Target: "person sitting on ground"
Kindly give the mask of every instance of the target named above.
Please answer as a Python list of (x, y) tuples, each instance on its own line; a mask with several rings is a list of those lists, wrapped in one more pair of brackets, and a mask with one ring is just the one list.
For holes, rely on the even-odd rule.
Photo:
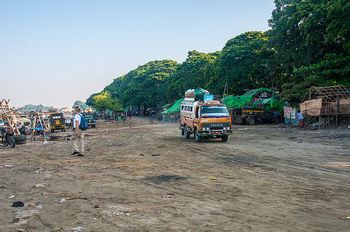
[(43, 126), (41, 121), (39, 119), (36, 124), (36, 128), (38, 131), (41, 130), (39, 131), (43, 130)]
[[(72, 135), (71, 139), (74, 151), (73, 151), (72, 155), (83, 156), (85, 151), (84, 148), (85, 147), (84, 134), (83, 130), (80, 129), (81, 117), (82, 117), (81, 112), (81, 110), (79, 106), (75, 106), (75, 113), (72, 126), (73, 128)], [(78, 142), (79, 142), (80, 148), (79, 150)]]

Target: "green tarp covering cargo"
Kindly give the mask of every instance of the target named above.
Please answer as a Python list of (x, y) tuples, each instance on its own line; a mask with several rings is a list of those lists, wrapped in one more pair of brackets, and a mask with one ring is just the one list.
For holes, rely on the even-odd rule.
[(161, 113), (166, 115), (168, 114), (172, 114), (180, 112), (180, 108), (181, 102), (185, 99), (184, 98), (178, 99), (171, 107)]
[(196, 101), (204, 100), (205, 96), (209, 95), (209, 91), (205, 90), (201, 88), (197, 88), (195, 89), (188, 89), (185, 93), (185, 98), (184, 98), (179, 99), (171, 106), (166, 110), (161, 113), (164, 115), (166, 115), (178, 113), (180, 112), (180, 106), (182, 101), (186, 98), (187, 99), (193, 99)]
[(283, 106), (282, 102), (278, 98), (275, 94), (274, 91), (268, 88), (261, 88), (248, 91), (242, 95), (238, 96), (228, 96), (222, 99), (226, 106), (232, 113), (233, 122), (238, 124), (243, 123), (252, 124), (266, 122), (273, 122), (277, 123), (280, 121), (280, 117)]
[(209, 95), (209, 91), (205, 90), (201, 88), (197, 88), (195, 89), (188, 89), (185, 93), (185, 98), (192, 99), (194, 99), (196, 101), (203, 101), (206, 95)]
[(223, 101), (228, 109), (243, 108), (243, 107), (252, 108), (268, 108), (272, 109), (277, 108), (278, 104), (278, 100), (275, 96), (273, 90), (266, 88), (258, 88), (260, 89), (255, 89), (248, 91), (242, 95), (240, 96), (235, 96), (231, 95), (224, 98)]

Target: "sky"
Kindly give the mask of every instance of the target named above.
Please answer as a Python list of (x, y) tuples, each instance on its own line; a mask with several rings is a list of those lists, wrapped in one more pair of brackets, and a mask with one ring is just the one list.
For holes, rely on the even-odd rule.
[(99, 92), (114, 79), (143, 64), (153, 60), (170, 59), (182, 62), (186, 59), (188, 51), (193, 50), (204, 52), (212, 52), (222, 49), (226, 41), (242, 33), (253, 30), (262, 31), (268, 30), (268, 20), (274, 7), (273, 0), (0, 0), (0, 99), (11, 99), (12, 106), (22, 106), (26, 104), (40, 104), (57, 107), (72, 106), (75, 100), (85, 100), (93, 93)]

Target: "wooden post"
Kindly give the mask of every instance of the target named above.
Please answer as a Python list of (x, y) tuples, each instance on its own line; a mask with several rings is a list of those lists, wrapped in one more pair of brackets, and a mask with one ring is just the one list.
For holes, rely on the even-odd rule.
[(319, 129), (320, 131), (321, 123), (321, 115), (319, 115)]

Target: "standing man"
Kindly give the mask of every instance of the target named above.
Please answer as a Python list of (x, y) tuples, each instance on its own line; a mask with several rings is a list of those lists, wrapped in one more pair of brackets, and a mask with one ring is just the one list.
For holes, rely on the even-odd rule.
[(298, 125), (299, 129), (303, 128), (304, 126), (304, 118), (300, 110), (298, 110), (297, 113)]
[[(79, 106), (75, 106), (74, 108), (75, 112), (73, 122), (73, 131), (71, 139), (72, 141), (74, 151), (73, 151), (72, 155), (83, 156), (85, 151), (84, 148), (84, 134), (83, 130), (80, 129), (81, 119), (82, 119), (81, 110)], [(79, 141), (80, 149), (79, 151), (78, 143)]]

